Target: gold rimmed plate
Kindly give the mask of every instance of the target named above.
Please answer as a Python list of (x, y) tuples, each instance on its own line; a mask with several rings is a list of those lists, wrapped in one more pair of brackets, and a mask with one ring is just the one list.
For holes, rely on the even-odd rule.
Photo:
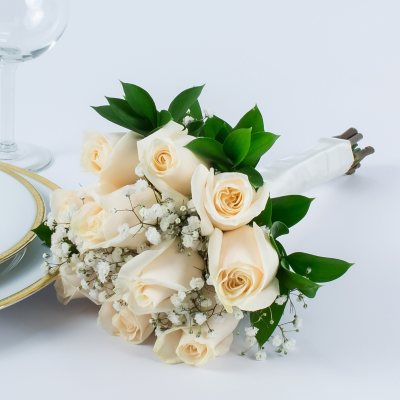
[(13, 171), (0, 166), (0, 251), (0, 263), (2, 263), (19, 252), (33, 240), (35, 235), (31, 230), (42, 222), (45, 214), (45, 208), (43, 200), (38, 192), (33, 185), (21, 176)]
[[(43, 261), (42, 254), (47, 250), (41, 243), (39, 239), (34, 238), (26, 248), (26, 254), (17, 266), (11, 271), (0, 277), (0, 309), (14, 304), (24, 299), (42, 289), (55, 280), (54, 275), (44, 275), (40, 267)], [(0, 170), (5, 170), (9, 173), (18, 175), (28, 182), (40, 195), (44, 203), (44, 212), (48, 209), (51, 192), (59, 187), (54, 183), (43, 177), (29, 171), (0, 162)]]

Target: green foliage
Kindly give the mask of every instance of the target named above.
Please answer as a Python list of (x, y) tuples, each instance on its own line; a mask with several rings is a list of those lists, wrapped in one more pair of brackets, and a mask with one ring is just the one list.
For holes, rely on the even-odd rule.
[(162, 110), (158, 112), (157, 117), (157, 126), (163, 126), (173, 119), (169, 111), (165, 110)]
[[(274, 238), (289, 232), (289, 228), (279, 220), (272, 223), (270, 231), (270, 239), (278, 254), (280, 260), (277, 278), (279, 281), (280, 293), (290, 295), (291, 291), (298, 290), (304, 295), (310, 298), (314, 298), (317, 292), (320, 287), (319, 283), (331, 281), (340, 277), (353, 265), (343, 260), (321, 257), (305, 253), (293, 253), (288, 256), (282, 244)], [(282, 317), (286, 302), (283, 306), (273, 303), (270, 307), (250, 314), (252, 325), (258, 328), (257, 340), (261, 347), (273, 333), (279, 322)], [(273, 214), (273, 208), (272, 201), (268, 201), (267, 206), (264, 211), (263, 221), (268, 220), (269, 215)], [(270, 323), (272, 313), (273, 324)]]
[(249, 152), (251, 140), (251, 132), (252, 128), (240, 128), (230, 132), (227, 136), (223, 143), (223, 150), (224, 152), (232, 162), (234, 167), (238, 166), (242, 162)]
[(130, 106), (126, 100), (116, 98), (112, 98), (106, 97), (107, 101), (108, 101), (112, 111), (117, 118), (124, 122), (125, 126), (133, 127), (136, 131), (136, 132), (145, 134), (147, 131), (152, 129), (152, 124), (148, 120), (141, 117), (132, 111)]
[(280, 268), (277, 275), (280, 284), (284, 287), (289, 290), (294, 290), (296, 289), (303, 293), (306, 296), (310, 298), (314, 298), (317, 292), (320, 287), (320, 285), (305, 277), (294, 272), (288, 270), (284, 268)]
[[(291, 292), (297, 290), (309, 298), (314, 298), (319, 288), (321, 287), (319, 283), (328, 282), (338, 278), (344, 274), (352, 265), (352, 264), (342, 260), (317, 256), (305, 253), (297, 253), (287, 254), (282, 244), (275, 238), (289, 233), (288, 225), (278, 220), (274, 221), (274, 199), (269, 199), (263, 212), (254, 220), (257, 224), (269, 226), (271, 230), (269, 234), (271, 243), (277, 252), (279, 259), (279, 267), (277, 275), (281, 294), (285, 294), (289, 297)], [(269, 339), (280, 322), (287, 302), (281, 305), (274, 303), (266, 309), (250, 313), (250, 318), (252, 325), (258, 328), (256, 337), (260, 348)], [(284, 209), (288, 217), (286, 220), (290, 223), (300, 219), (304, 216), (312, 199), (288, 198), (281, 198), (275, 205), (279, 212), (275, 214), (275, 218), (284, 216)], [(295, 212), (296, 208), (300, 208), (301, 212)]]
[(278, 222), (285, 225), (288, 228), (292, 227), (305, 217), (309, 209), (311, 203), (314, 199), (298, 195), (291, 195), (279, 197), (269, 199), (263, 212), (252, 221), (256, 222), (260, 226), (264, 225), (270, 228), (274, 223)]
[(272, 147), (275, 142), (279, 137), (279, 136), (269, 132), (255, 132), (251, 137), (251, 141), (249, 150), (245, 159), (243, 160), (242, 165), (252, 167), (256, 167), (260, 160), (263, 155)]
[(195, 115), (199, 113), (199, 107), (196, 103), (203, 89), (204, 85), (190, 88), (183, 91), (174, 98), (170, 105), (168, 109), (172, 116), (175, 121), (181, 122), (185, 116), (188, 110), (192, 110)]
[(51, 230), (44, 222), (37, 227), (31, 230), (37, 235), (37, 236), (47, 247), (51, 247), (51, 236), (53, 232)]
[(285, 235), (289, 233), (289, 229), (283, 222), (279, 221), (276, 221), (272, 223), (272, 225), (270, 229), (270, 235), (275, 239), (279, 237), (280, 236)]
[[(124, 98), (116, 98), (106, 97), (108, 105), (93, 107), (96, 112), (109, 121), (145, 136), (149, 135), (172, 120), (176, 122), (185, 124), (189, 134), (197, 138), (186, 146), (191, 151), (208, 161), (216, 169), (222, 172), (230, 172), (237, 171), (247, 175), (252, 185), (256, 188), (263, 186), (263, 179), (256, 167), (261, 158), (272, 146), (279, 136), (264, 131), (264, 124), (262, 116), (257, 106), (248, 111), (239, 121), (234, 129), (225, 121), (219, 117), (215, 116), (204, 118), (198, 98), (203, 90), (204, 85), (186, 89), (176, 96), (169, 105), (168, 110), (157, 110), (156, 105), (150, 94), (140, 86), (129, 83), (121, 82), (124, 93)], [(190, 121), (185, 119), (186, 116), (192, 117)]]
[(254, 107), (245, 114), (240, 120), (236, 126), (235, 129), (246, 128), (252, 128), (254, 132), (260, 132), (264, 131), (264, 124), (262, 115), (257, 105)]
[(197, 137), (200, 133), (203, 127), (204, 123), (202, 120), (195, 120), (191, 122), (185, 127), (188, 129), (188, 133), (193, 136)]
[(258, 226), (264, 226), (271, 227), (272, 223), (272, 202), (270, 198), (269, 198), (266, 205), (265, 209), (253, 220)]
[(231, 126), (225, 121), (217, 116), (213, 116), (207, 118), (204, 123), (204, 126), (199, 136), (212, 138), (216, 140), (221, 143), (223, 143), (227, 137), (233, 130)]
[[(240, 172), (247, 175), (252, 185), (256, 188), (263, 186), (263, 179), (260, 173), (255, 169), (261, 157), (270, 149), (279, 136), (264, 131), (264, 125), (262, 116), (257, 106), (246, 113), (240, 120), (234, 129), (225, 121), (218, 116), (214, 116), (207, 118), (201, 130), (196, 132), (197, 139), (187, 145), (189, 149), (199, 156), (208, 160), (213, 167), (223, 172)], [(206, 145), (211, 146), (216, 149), (217, 147), (221, 150), (211, 152), (216, 156), (214, 158), (209, 151), (205, 151), (202, 147)], [(207, 142), (203, 141), (202, 138), (209, 138)], [(207, 152), (207, 158), (203, 155)], [(199, 145), (195, 144), (197, 140)], [(222, 144), (222, 147), (217, 144)]]
[(157, 111), (156, 106), (154, 101), (148, 92), (140, 87), (136, 85), (128, 83), (121, 82), (125, 94), (125, 98), (130, 107), (138, 116), (148, 120), (153, 128), (157, 124)]
[(198, 100), (196, 100), (189, 109), (189, 115), (196, 120), (203, 120), (203, 116), (200, 104)]
[(142, 88), (136, 85), (129, 83), (121, 82), (124, 93), (124, 98), (116, 98), (106, 97), (108, 105), (92, 107), (96, 112), (109, 121), (145, 136), (149, 135), (172, 120), (181, 123), (183, 119), (186, 115), (190, 115), (199, 124), (192, 126), (189, 130), (190, 133), (198, 134), (203, 126), (203, 118), (201, 109), (198, 98), (204, 86), (195, 87), (185, 90), (178, 95), (171, 103), (168, 110), (164, 110), (158, 111), (155, 103), (150, 94)]
[(314, 199), (303, 196), (297, 195), (290, 195), (288, 196), (277, 197), (271, 199), (272, 205), (272, 216), (271, 218), (272, 222), (279, 221), (283, 222), (289, 228), (293, 226), (303, 219), (307, 213), (311, 204)]
[(250, 182), (254, 188), (258, 188), (262, 186), (263, 186), (264, 183), (262, 175), (255, 168), (251, 167), (242, 167), (238, 169), (237, 170), (237, 171), (244, 174), (248, 176)]
[(337, 279), (347, 272), (348, 269), (354, 264), (338, 259), (322, 257), (310, 254), (299, 252), (287, 255), (287, 260), (294, 271), (299, 274), (305, 276), (315, 282), (328, 282)]
[(219, 142), (211, 138), (206, 137), (202, 137), (192, 141), (185, 146), (194, 153), (206, 160), (217, 163), (225, 170), (229, 170), (232, 164), (228, 157), (225, 154), (223, 150), (223, 145)]
[[(274, 302), (268, 307), (264, 309), (250, 313), (250, 319), (252, 326), (259, 328), (256, 336), (257, 341), (260, 347), (264, 345), (273, 333), (280, 321), (284, 312), (287, 302), (287, 300), (283, 305), (279, 305)], [(279, 289), (281, 295), (288, 295), (287, 289), (283, 287)]]
[(92, 107), (96, 112), (104, 118), (110, 121), (127, 129), (132, 129), (131, 125), (126, 123), (115, 115), (115, 114), (112, 110), (110, 105), (106, 105), (104, 106)]

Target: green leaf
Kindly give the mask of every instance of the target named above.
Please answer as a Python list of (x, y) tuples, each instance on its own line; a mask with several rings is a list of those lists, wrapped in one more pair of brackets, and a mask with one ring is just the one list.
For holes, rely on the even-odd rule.
[(134, 130), (142, 134), (149, 132), (153, 128), (149, 121), (141, 117), (136, 115), (132, 110), (126, 100), (115, 98), (106, 97), (114, 114), (128, 126), (131, 127), (128, 129)]
[(270, 227), (272, 223), (271, 221), (272, 213), (272, 203), (270, 199), (268, 199), (265, 209), (255, 218), (252, 220), (259, 226), (264, 226)]
[(276, 221), (280, 221), (284, 223), (289, 228), (297, 223), (304, 218), (308, 211), (311, 203), (314, 199), (303, 196), (297, 195), (291, 195), (287, 196), (277, 197), (271, 199), (272, 203), (272, 222)]
[(224, 153), (222, 144), (213, 139), (205, 137), (200, 137), (189, 142), (185, 147), (187, 148), (197, 155), (204, 159), (215, 163), (219, 163), (225, 166), (230, 164), (229, 160)]
[(244, 160), (243, 159), (242, 165), (247, 166), (256, 167), (260, 159), (273, 145), (279, 137), (279, 136), (269, 132), (257, 132), (252, 134), (250, 148), (248, 154)]
[(249, 179), (250, 182), (254, 188), (258, 188), (262, 186), (263, 186), (264, 183), (263, 178), (259, 172), (254, 168), (250, 167), (244, 167), (238, 169), (237, 172), (240, 172), (247, 175)]
[(217, 116), (208, 117), (205, 122), (204, 127), (202, 131), (201, 136), (214, 138), (221, 143), (223, 143), (228, 135), (232, 131), (232, 127), (225, 121)]
[[(252, 326), (259, 328), (256, 336), (257, 341), (260, 347), (264, 345), (273, 333), (280, 321), (284, 312), (287, 302), (287, 300), (283, 305), (279, 305), (274, 302), (272, 305), (265, 309), (253, 312), (250, 313), (250, 319)], [(280, 294), (288, 296), (288, 291), (284, 288), (280, 288)]]
[(248, 153), (250, 147), (251, 137), (251, 128), (245, 128), (241, 129), (233, 130), (226, 138), (223, 144), (223, 149), (225, 153), (232, 161), (234, 166), (239, 165), (244, 159)]
[(51, 247), (51, 236), (53, 232), (51, 230), (44, 222), (37, 227), (31, 230), (37, 235), (37, 236), (47, 247)]
[(232, 129), (228, 124), (224, 124), (219, 131), (216, 136), (215, 139), (221, 143), (224, 143), (225, 140), (229, 134), (232, 130)]
[(148, 92), (142, 88), (136, 85), (128, 83), (121, 82), (125, 95), (126, 100), (129, 105), (137, 115), (148, 120), (152, 124), (151, 128), (156, 127), (157, 123), (157, 110), (154, 101)]
[(263, 118), (259, 109), (257, 105), (256, 105), (242, 117), (236, 126), (235, 129), (244, 128), (251, 128), (254, 133), (262, 131), (264, 131), (264, 127)]
[(280, 265), (281, 267), (286, 269), (289, 270), (290, 270), (290, 266), (286, 258), (282, 257), (280, 260)]
[(270, 232), (272, 237), (275, 239), (280, 236), (285, 235), (289, 233), (289, 229), (288, 228), (285, 224), (280, 221), (276, 221), (272, 224)]
[(170, 121), (172, 120), (172, 117), (169, 111), (165, 110), (162, 110), (158, 112), (157, 119), (157, 127), (161, 127), (165, 125)]
[(112, 109), (110, 105), (106, 105), (102, 106), (92, 107), (96, 112), (104, 118), (111, 122), (130, 130), (132, 129), (132, 126), (116, 116)]
[(199, 101), (197, 99), (189, 109), (189, 112), (190, 116), (196, 120), (203, 120), (203, 116)]
[(175, 121), (180, 122), (185, 116), (187, 111), (191, 109), (194, 105), (201, 93), (204, 85), (190, 88), (183, 91), (174, 98), (170, 105), (168, 109), (172, 116)]
[(212, 117), (206, 119), (208, 120), (205, 121), (202, 135), (205, 137), (209, 137), (215, 139), (218, 133), (219, 133), (225, 122), (221, 119), (218, 117), (214, 116)]
[[(279, 253), (281, 257), (286, 257), (287, 255), (285, 248), (283, 246), (278, 240), (274, 240), (275, 243), (277, 247)], [(283, 264), (287, 266), (287, 262), (283, 262)]]
[(336, 279), (344, 275), (353, 264), (339, 259), (329, 258), (317, 256), (305, 253), (298, 252), (288, 255), (287, 259), (290, 265), (295, 272), (301, 275), (306, 276), (314, 282), (328, 282)]
[(306, 296), (310, 298), (314, 298), (317, 292), (320, 287), (318, 284), (307, 278), (294, 272), (289, 271), (281, 267), (278, 271), (277, 277), (279, 281), (280, 285), (282, 285), (288, 289), (288, 290), (292, 290), (296, 289), (303, 293)]
[(204, 124), (202, 120), (196, 120), (191, 122), (187, 125), (188, 133), (193, 136), (198, 136), (202, 129)]

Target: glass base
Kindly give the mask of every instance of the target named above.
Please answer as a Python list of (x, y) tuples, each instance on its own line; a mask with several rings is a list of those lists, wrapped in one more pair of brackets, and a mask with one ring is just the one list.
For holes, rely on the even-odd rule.
[(48, 149), (28, 143), (18, 142), (15, 147), (8, 145), (0, 144), (0, 160), (13, 165), (36, 172), (42, 170), (51, 165), (53, 158), (51, 153)]
[(26, 247), (23, 249), (13, 257), (10, 259), (1, 263), (0, 264), (0, 277), (5, 275), (13, 269), (20, 263), (24, 256), (26, 251)]

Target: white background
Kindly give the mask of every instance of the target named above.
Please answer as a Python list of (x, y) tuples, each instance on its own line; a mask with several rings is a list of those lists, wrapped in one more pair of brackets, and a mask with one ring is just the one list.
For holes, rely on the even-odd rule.
[(88, 107), (104, 103), (103, 96), (121, 95), (118, 79), (142, 85), (151, 92), (159, 105), (165, 107), (175, 94), (189, 86), (206, 83), (202, 105), (232, 122), (257, 103), (264, 114), (267, 130), (283, 135), (267, 157), (276, 158), (309, 147), (321, 136), (333, 136), (352, 126), (358, 128), (377, 151), (355, 176), (340, 178), (307, 194), (317, 197), (308, 216), (285, 241), (288, 251), (303, 251), (346, 259), (357, 263), (344, 278), (321, 289), (317, 297), (303, 313), (304, 327), (297, 336), (297, 350), (286, 358), (270, 355), (268, 362), (260, 363), (231, 353), (201, 368), (163, 365), (152, 353), (150, 345), (132, 346), (108, 335), (96, 326), (96, 308), (87, 301), (77, 301), (66, 307), (58, 304), (52, 287), (19, 304), (0, 312), (0, 397), (5, 399), (34, 398), (65, 399), (90, 397), (97, 399), (130, 398), (195, 398), (270, 399), (296, 397), (302, 399), (399, 399), (400, 365), (399, 280), (399, 200), (400, 92), (399, 5), (398, 1), (329, 1), (213, 0), (193, 1), (73, 0), (69, 28), (60, 42), (52, 52), (19, 68), (17, 94), (17, 129), (19, 138), (47, 145), (55, 153), (55, 164), (43, 174), (63, 186), (75, 187), (89, 179), (80, 172), (78, 158), (81, 133), (86, 129), (112, 130), (116, 129)]

